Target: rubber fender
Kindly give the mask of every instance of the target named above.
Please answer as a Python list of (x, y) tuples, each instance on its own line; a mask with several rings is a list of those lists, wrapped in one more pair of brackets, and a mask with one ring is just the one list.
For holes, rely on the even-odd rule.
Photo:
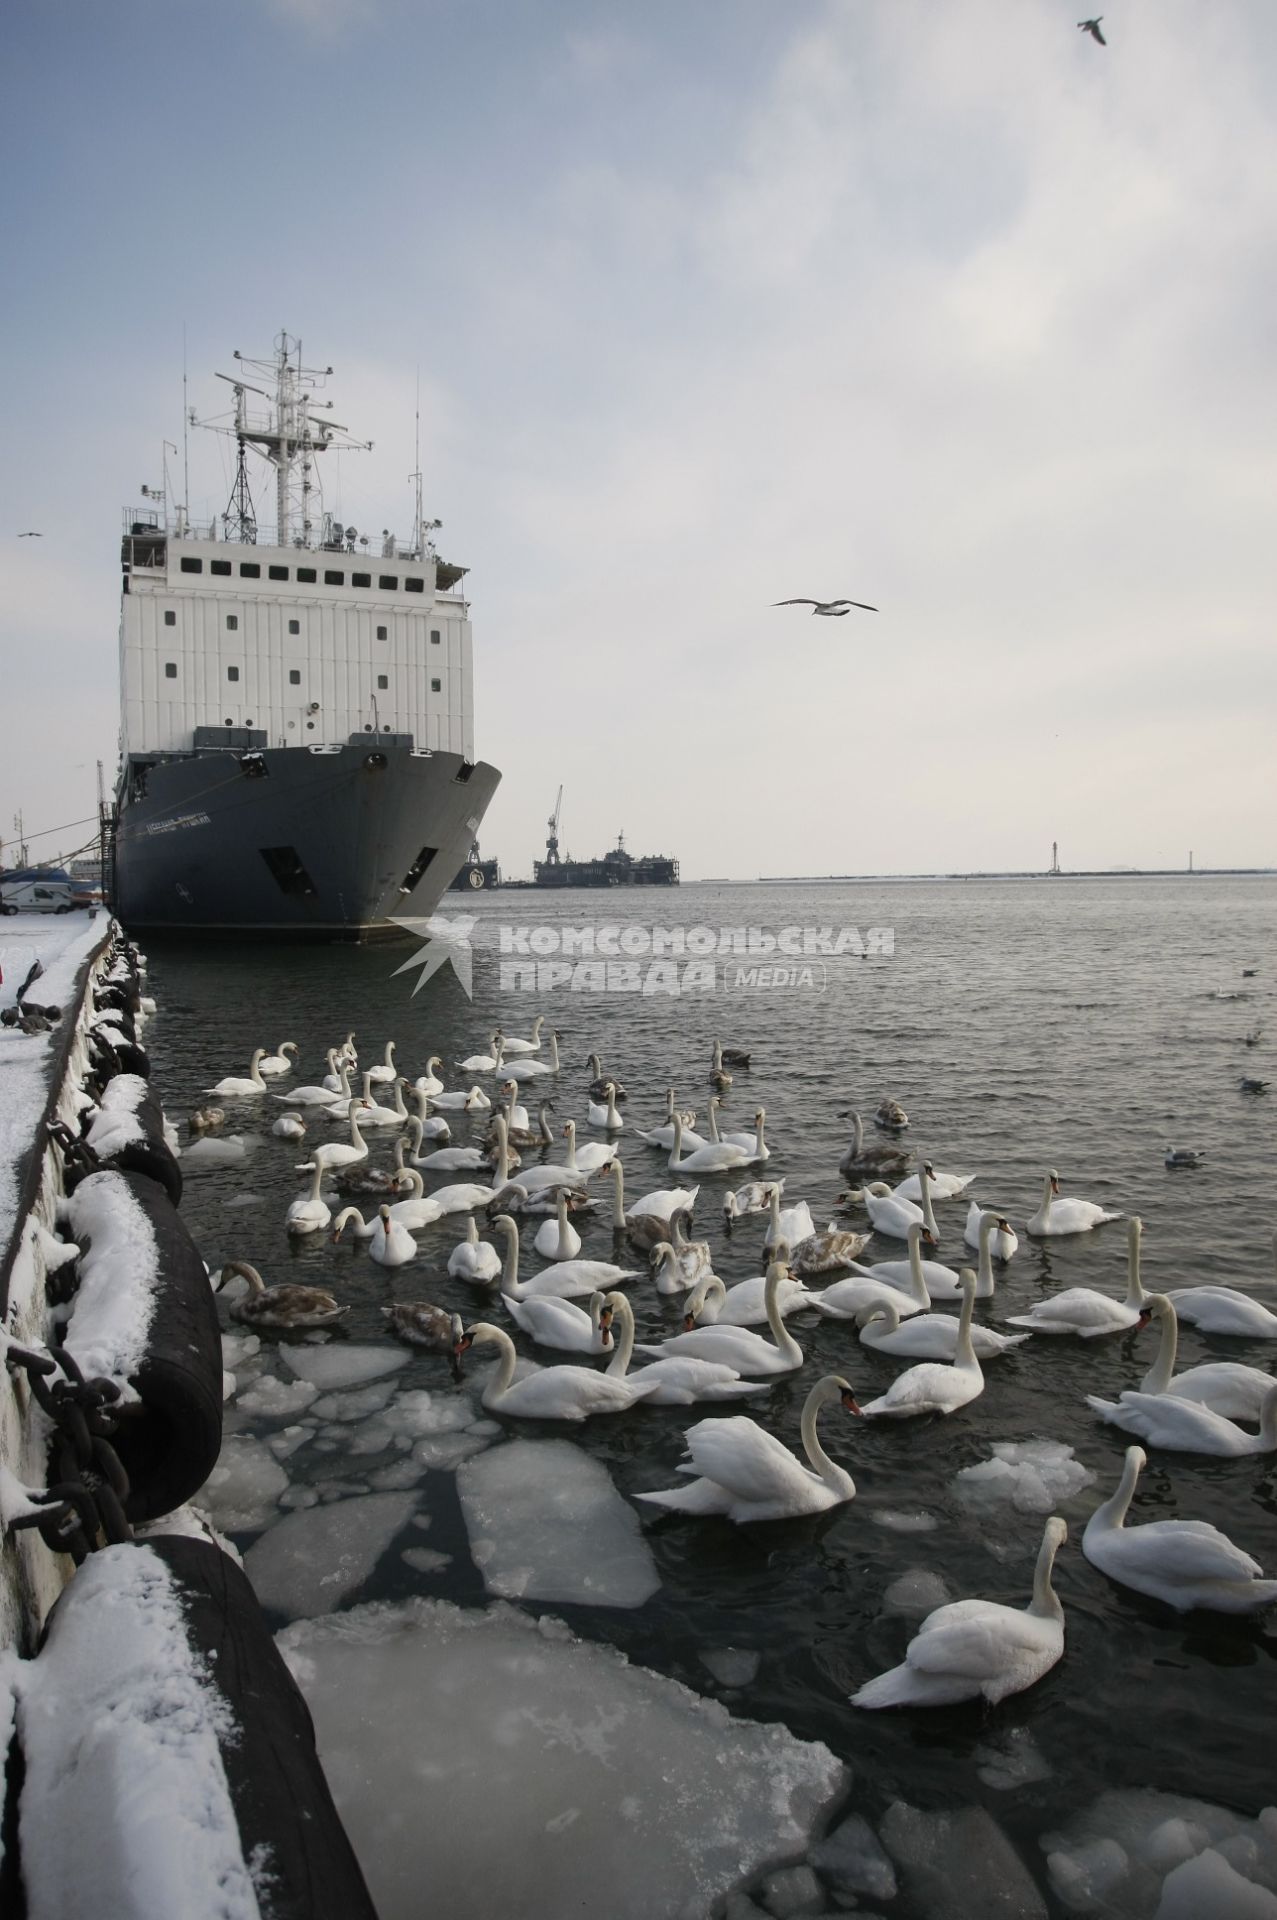
[[(118, 1920), (159, 1920), (150, 1907), (142, 1908), (130, 1863), (145, 1854), (154, 1806), (132, 1789), (137, 1767), (149, 1764), (127, 1709), (140, 1684), (182, 1702), (187, 1720), (211, 1727), (215, 1742), (174, 1741), (163, 1766), (186, 1771), (160, 1784), (161, 1801), (171, 1785), (174, 1808), (227, 1809), (237, 1831), (239, 1855), (259, 1888), (260, 1911), (275, 1920), (377, 1920), (376, 1912), (321, 1768), (309, 1709), (275, 1644), (248, 1579), (227, 1555), (208, 1539), (163, 1534), (91, 1554), (52, 1608), (35, 1663), (33, 1696), (47, 1695), (45, 1742), (49, 1712), (63, 1708), (65, 1752), (51, 1757), (28, 1754), (27, 1785), (52, 1792), (52, 1805), (22, 1805), (21, 1845), (29, 1889), (53, 1893), (72, 1873), (88, 1873), (99, 1911)], [(121, 1831), (106, 1856), (65, 1867), (55, 1851), (63, 1842), (75, 1854), (74, 1817), (91, 1765), (120, 1822), (137, 1823)], [(223, 1891), (208, 1851), (192, 1848), (183, 1914), (222, 1912)], [(141, 1681), (136, 1666), (138, 1647), (152, 1631), (157, 1609), (180, 1618), (178, 1633), (161, 1630), (157, 1666)], [(207, 1709), (190, 1696), (191, 1674), (199, 1675)]]
[[(143, 1174), (109, 1171), (91, 1178), (123, 1182), (152, 1229), (157, 1251), (153, 1310), (145, 1357), (130, 1378), (143, 1404), (123, 1417), (111, 1441), (129, 1478), (130, 1490), (124, 1507), (134, 1525), (164, 1515), (188, 1501), (203, 1485), (218, 1460), (222, 1439), (222, 1365), (220, 1329), (213, 1295), (202, 1258), (190, 1234), (161, 1187)], [(93, 1253), (92, 1244), (80, 1262), (82, 1272)]]
[[(180, 1206), (183, 1190), (183, 1178), (179, 1163), (169, 1147), (164, 1134), (164, 1117), (159, 1097), (148, 1084), (128, 1108), (145, 1137), (140, 1141), (131, 1141), (113, 1149), (109, 1144), (99, 1145), (90, 1140), (102, 1166), (143, 1174), (161, 1184), (174, 1207)], [(108, 1091), (104, 1088), (101, 1106), (109, 1111), (112, 1104)]]

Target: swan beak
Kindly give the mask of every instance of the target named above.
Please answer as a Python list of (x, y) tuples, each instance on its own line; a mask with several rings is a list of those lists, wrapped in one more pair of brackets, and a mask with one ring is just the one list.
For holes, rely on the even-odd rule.
[(928, 1229), (924, 1228), (921, 1238), (923, 1243), (932, 1249), (937, 1248), (939, 1243), (937, 1237)]
[(1141, 1311), (1133, 1330), (1137, 1332), (1144, 1329), (1150, 1325), (1152, 1316), (1148, 1308)]
[(690, 1313), (685, 1313), (683, 1321), (683, 1332), (689, 1332), (695, 1329), (697, 1323), (694, 1315)]
[(853, 1393), (848, 1390), (843, 1390), (840, 1396), (842, 1407), (847, 1411), (858, 1416), (863, 1416), (863, 1410), (858, 1403)]
[(1052, 1177), (1050, 1184), (1053, 1195), (1058, 1196), (1061, 1191), (1060, 1184), (1058, 1178)]

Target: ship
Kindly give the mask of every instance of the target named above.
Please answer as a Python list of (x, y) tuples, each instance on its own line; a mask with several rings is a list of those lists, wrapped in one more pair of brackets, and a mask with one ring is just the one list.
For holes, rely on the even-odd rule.
[[(332, 448), (372, 450), (326, 417), (333, 401), (320, 398), (333, 369), (307, 368), (297, 338), (281, 332), (269, 360), (234, 359), (232, 423), (220, 428), (235, 444), (235, 479), (225, 512), (206, 524), (193, 524), (186, 504), (170, 513), (168, 480), (125, 511), (121, 551), (121, 761), (117, 791), (104, 823), (106, 882), (112, 907), (129, 932), (200, 937), (216, 934), (354, 940), (395, 931), (395, 920), (429, 916), (467, 857), (501, 774), (475, 758), (471, 629), (464, 568), (441, 559), (432, 539), (441, 522), (423, 519), (421, 461), (417, 459), (415, 525), (405, 539), (385, 529), (373, 539), (323, 510), (319, 457)], [(264, 464), (274, 495), (274, 524), (258, 522), (249, 457)]]
[(678, 859), (663, 855), (634, 856), (625, 847), (623, 833), (618, 836), (617, 845), (598, 859), (581, 861), (560, 854), (559, 831), (563, 791), (560, 785), (553, 814), (549, 817), (545, 860), (534, 862), (534, 885), (538, 887), (577, 888), (605, 888), (623, 886), (671, 886), (680, 884)]

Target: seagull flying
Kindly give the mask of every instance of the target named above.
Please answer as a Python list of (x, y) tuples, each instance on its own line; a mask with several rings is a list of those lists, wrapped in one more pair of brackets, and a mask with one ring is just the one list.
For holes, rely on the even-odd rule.
[(1100, 22), (1104, 16), (1097, 16), (1090, 19), (1079, 21), (1077, 25), (1079, 29), (1087, 32), (1099, 45), (1106, 46), (1107, 42), (1100, 28)]
[(801, 605), (810, 605), (814, 615), (821, 615), (829, 617), (843, 617), (854, 607), (870, 611), (879, 610), (867, 604), (845, 599), (823, 602), (808, 598), (796, 598), (772, 604), (776, 606)]
[(38, 538), (43, 537), (42, 533), (37, 531), (27, 531), (19, 534), (17, 537), (22, 538)]

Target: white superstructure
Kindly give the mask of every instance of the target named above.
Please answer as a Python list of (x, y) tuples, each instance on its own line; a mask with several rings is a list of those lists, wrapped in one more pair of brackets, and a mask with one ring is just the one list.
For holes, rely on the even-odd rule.
[[(344, 431), (314, 417), (311, 387), (325, 377), (302, 369), (299, 344), (282, 334), (269, 369), (276, 376), (271, 411), (259, 421), (250, 413), (247, 395), (262, 390), (234, 379), (239, 474), (223, 524), (194, 529), (180, 509), (172, 524), (151, 506), (126, 511), (122, 558), (124, 572), (120, 639), (122, 755), (181, 753), (208, 746), (217, 732), (239, 745), (246, 730), (270, 748), (340, 744), (359, 732), (411, 734), (416, 748), (474, 756), (472, 642), (467, 602), (457, 589), (464, 571), (438, 560), (418, 508), (413, 536), (402, 541), (384, 531), (371, 541), (319, 511), (315, 458)], [(254, 517), (244, 464), (245, 448), (252, 448), (274, 467), (277, 525), (267, 533)]]

